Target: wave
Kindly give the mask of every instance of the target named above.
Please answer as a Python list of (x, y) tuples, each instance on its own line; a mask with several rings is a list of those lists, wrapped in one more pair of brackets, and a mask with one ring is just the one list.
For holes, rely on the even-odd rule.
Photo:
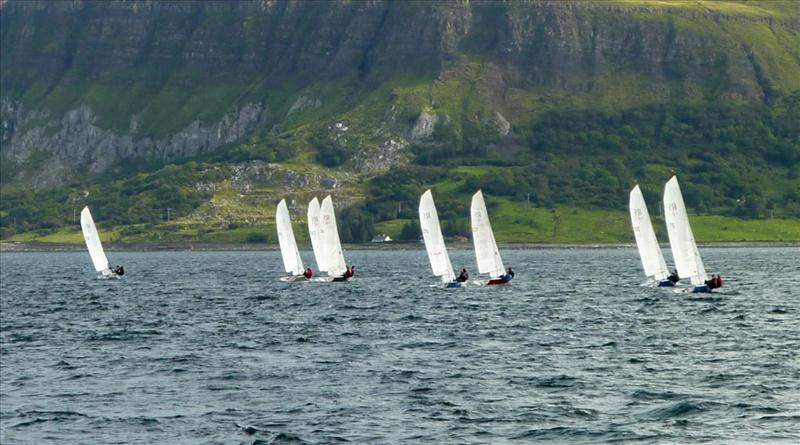
[(669, 391), (663, 392), (657, 392), (645, 390), (635, 390), (630, 396), (635, 400), (641, 401), (660, 400), (674, 400), (682, 398), (688, 396), (685, 394), (677, 393)]
[(558, 426), (554, 427), (529, 430), (523, 433), (511, 437), (512, 440), (523, 440), (530, 439), (556, 441), (566, 443), (571, 443), (578, 437), (588, 437), (599, 438), (605, 434), (598, 431), (593, 431), (583, 428)]
[(252, 445), (292, 445), (305, 444), (310, 443), (303, 440), (300, 436), (290, 433), (281, 432), (274, 434), (271, 438), (265, 439), (258, 439), (253, 442)]
[(701, 413), (712, 409), (717, 404), (710, 402), (700, 402), (688, 400), (684, 400), (662, 407), (654, 409), (648, 412), (646, 416), (659, 420), (667, 420)]
[[(33, 410), (19, 413), (17, 416), (27, 418), (9, 427), (15, 429), (43, 423), (54, 422), (74, 421), (81, 418), (89, 418), (89, 415), (74, 411), (45, 411)], [(26, 419), (29, 417), (34, 417), (30, 419)]]
[(570, 388), (575, 387), (580, 385), (576, 378), (563, 374), (561, 375), (553, 376), (535, 379), (536, 383), (534, 384), (539, 387), (548, 388)]

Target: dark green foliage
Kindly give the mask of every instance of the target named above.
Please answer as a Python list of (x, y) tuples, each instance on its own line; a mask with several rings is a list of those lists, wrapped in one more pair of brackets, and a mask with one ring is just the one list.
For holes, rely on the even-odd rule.
[(439, 125), (434, 129), (433, 141), (425, 144), (418, 144), (411, 147), (411, 151), (416, 157), (416, 163), (424, 165), (439, 165), (445, 163), (474, 164), (480, 164), (485, 162), (487, 158), (496, 160), (500, 159), (491, 149), (498, 139), (496, 131), (484, 129), (477, 125), (468, 125), (463, 128), (464, 132), (463, 136), (456, 133), (451, 125)]
[[(615, 116), (593, 115), (585, 116), (558, 116), (559, 120), (538, 124), (531, 136), (535, 152), (554, 154), (573, 152), (583, 159), (597, 158), (592, 174), (593, 190), (588, 190), (590, 196), (600, 196), (610, 192), (616, 196), (623, 196), (634, 180), (657, 186), (665, 180), (671, 171), (680, 175), (688, 205), (697, 210), (751, 217), (766, 216), (761, 204), (768, 195), (773, 195), (783, 182), (780, 177), (770, 178), (770, 173), (798, 163), (798, 129), (786, 128), (776, 116), (783, 117), (787, 111), (777, 115), (775, 109), (757, 108), (738, 108), (715, 106), (701, 109), (658, 107)], [(662, 166), (663, 177), (648, 175), (648, 166)], [(621, 135), (620, 146), (609, 151), (608, 141), (615, 135)], [(594, 134), (599, 137), (580, 137), (584, 134)], [(636, 176), (625, 175), (629, 171)], [(790, 97), (789, 102), (798, 100)], [(797, 112), (795, 122), (800, 118)]]
[[(794, 93), (773, 106), (730, 106), (715, 104), (699, 107), (661, 105), (615, 113), (588, 111), (547, 113), (530, 128), (522, 130), (524, 137), (523, 149), (510, 156), (493, 149), (483, 155), (477, 153), (458, 155), (445, 145), (414, 148), (418, 165), (395, 169), (373, 181), (367, 208), (375, 212), (377, 219), (413, 218), (419, 194), (446, 177), (458, 179), (453, 167), (467, 164), (488, 166), (462, 178), (457, 190), (460, 200), (479, 189), (490, 195), (507, 197), (537, 206), (573, 205), (622, 210), (626, 208), (629, 189), (640, 182), (646, 198), (656, 214), (665, 182), (673, 173), (679, 176), (687, 205), (692, 211), (752, 218), (769, 216), (772, 212), (783, 217), (799, 216), (797, 195), (786, 191), (800, 189), (800, 93)], [(440, 219), (468, 215), (468, 208), (447, 196), (436, 196)], [(440, 167), (427, 166), (429, 161), (435, 161)]]
[(362, 208), (356, 207), (349, 207), (338, 213), (337, 217), (338, 223), (338, 227), (342, 241), (348, 243), (361, 243), (370, 241), (375, 235), (374, 224), (374, 220), (369, 213), (364, 212)]
[(212, 155), (208, 156), (209, 161), (218, 162), (242, 162), (254, 160), (261, 160), (267, 162), (277, 162), (284, 161), (291, 158), (297, 152), (292, 145), (281, 139), (273, 136), (270, 136), (265, 139), (257, 138), (251, 138), (249, 142), (239, 144), (235, 144), (215, 151)]
[(337, 167), (343, 164), (348, 158), (348, 154), (347, 149), (336, 144), (324, 144), (316, 147), (318, 152), (314, 160), (327, 167)]
[(319, 163), (328, 167), (337, 167), (345, 163), (349, 158), (349, 153), (348, 149), (335, 140), (324, 135), (313, 138), (312, 143), (317, 152), (315, 159)]
[(421, 235), (421, 229), (419, 223), (415, 220), (411, 220), (404, 225), (399, 235), (399, 240), (404, 241), (416, 241), (420, 239)]
[(378, 221), (388, 220), (397, 218), (416, 219), (418, 215), (417, 210), (421, 194), (435, 182), (446, 177), (446, 169), (426, 166), (404, 166), (390, 169), (388, 173), (371, 181), (369, 189), (373, 199), (368, 200), (365, 208)]
[(260, 233), (252, 233), (247, 235), (245, 241), (248, 243), (266, 243), (268, 242), (268, 238), (266, 234)]
[(11, 227), (18, 232), (39, 229), (49, 229), (77, 224), (81, 209), (88, 204), (97, 223), (110, 223), (114, 225), (124, 225), (155, 222), (186, 215), (211, 196), (209, 192), (200, 191), (195, 187), (198, 183), (218, 181), (225, 173), (204, 164), (192, 162), (182, 165), (169, 165), (150, 173), (131, 174), (123, 179), (103, 178), (90, 182), (80, 183), (36, 193), (26, 189), (3, 188), (0, 197), (0, 208), (4, 213), (0, 221), (3, 227)]
[(442, 227), (443, 235), (446, 237), (464, 237), (466, 238), (471, 236), (471, 232), (468, 221), (467, 219), (449, 219), (444, 222)]

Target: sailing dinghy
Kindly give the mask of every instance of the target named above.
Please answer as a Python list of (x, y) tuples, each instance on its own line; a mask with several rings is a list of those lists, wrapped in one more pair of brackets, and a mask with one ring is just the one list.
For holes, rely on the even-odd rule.
[(693, 293), (712, 292), (706, 283), (708, 278), (693, 235), (677, 178), (673, 176), (665, 185), (664, 196), (664, 209), (670, 244), (679, 277), (690, 277)]
[(637, 246), (644, 271), (646, 276), (654, 280), (659, 287), (675, 286), (674, 282), (667, 279), (669, 272), (666, 265), (664, 257), (655, 234), (643, 195), (637, 184), (630, 192), (629, 205), (630, 215)]
[(330, 194), (323, 201), (320, 207), (319, 218), (319, 241), (321, 245), (321, 254), (325, 270), (334, 281), (345, 281), (350, 277), (345, 274), (348, 269), (345, 260), (338, 232), (333, 204)]
[(307, 214), (307, 220), (310, 239), (317, 267), (318, 272), (325, 272), (327, 269), (324, 263), (325, 258), (322, 253), (322, 242), (320, 238), (320, 205), (318, 199), (315, 197), (309, 202)]
[(461, 286), (461, 283), (457, 282), (446, 248), (439, 221), (438, 215), (432, 195), (429, 189), (420, 197), (419, 210), (420, 225), (426, 249), (432, 270), (434, 276), (439, 276), (447, 288), (457, 288)]
[(285, 271), (290, 274), (288, 277), (283, 277), (282, 281), (294, 281), (298, 279), (305, 279), (302, 259), (299, 252), (291, 223), (290, 217), (285, 199), (282, 199), (277, 206), (276, 215), (276, 224), (279, 244), (284, 265)]
[(471, 205), (471, 225), (472, 229), (474, 246), (479, 273), (485, 273), (489, 274), (490, 280), (478, 284), (495, 285), (507, 284), (512, 277), (507, 276), (505, 268), (497, 247), (495, 239), (488, 216), (484, 199), (480, 190), (473, 195)]
[(81, 213), (81, 224), (82, 230), (86, 244), (88, 250), (95, 269), (99, 273), (101, 278), (120, 278), (120, 276), (114, 273), (111, 269), (110, 264), (105, 254), (94, 222), (92, 216), (88, 207), (84, 207)]

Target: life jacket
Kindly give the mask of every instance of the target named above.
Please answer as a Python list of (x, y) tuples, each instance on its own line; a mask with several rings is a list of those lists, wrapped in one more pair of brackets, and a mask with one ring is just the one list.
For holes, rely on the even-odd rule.
[(312, 277), (313, 275), (313, 271), (310, 270), (312, 269), (306, 269), (306, 270), (303, 274), (304, 277), (308, 279)]

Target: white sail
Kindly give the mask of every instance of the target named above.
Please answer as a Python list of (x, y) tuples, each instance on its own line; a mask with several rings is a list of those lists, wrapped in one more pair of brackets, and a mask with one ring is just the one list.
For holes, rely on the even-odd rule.
[(669, 274), (661, 249), (658, 243), (642, 193), (638, 185), (630, 191), (629, 208), (632, 225), (637, 245), (644, 271), (646, 276), (652, 277), (656, 280), (664, 280)]
[(329, 195), (322, 201), (320, 212), (320, 230), (321, 234), (320, 238), (322, 246), (322, 254), (326, 268), (325, 270), (329, 276), (341, 276), (347, 269), (339, 236), (331, 195)]
[(318, 199), (315, 197), (309, 202), (307, 214), (307, 220), (309, 232), (309, 236), (311, 243), (318, 271), (323, 272), (327, 270), (324, 256), (322, 252), (321, 232), (320, 221), (320, 205)]
[(443, 282), (450, 282), (456, 280), (452, 267), (441, 230), (438, 215), (432, 195), (429, 189), (420, 197), (419, 210), (420, 225), (427, 252), (434, 276), (440, 276)]
[(282, 199), (277, 207), (276, 214), (276, 224), (280, 248), (286, 272), (295, 275), (303, 275), (304, 269), (293, 231), (289, 214), (285, 199)]
[(480, 190), (473, 195), (471, 205), (471, 222), (475, 252), (477, 261), (478, 269), (480, 273), (488, 273), (490, 277), (495, 278), (505, 274), (505, 268), (499, 253), (487, 212), (484, 199)]
[(94, 222), (92, 216), (88, 207), (84, 207), (81, 213), (81, 225), (86, 245), (96, 271), (102, 273), (103, 276), (110, 276), (112, 273), (109, 267), (109, 263), (104, 251)]
[(664, 196), (664, 209), (670, 244), (678, 274), (682, 278), (690, 278), (693, 285), (702, 285), (708, 279), (695, 242), (677, 178), (673, 176), (665, 185)]

